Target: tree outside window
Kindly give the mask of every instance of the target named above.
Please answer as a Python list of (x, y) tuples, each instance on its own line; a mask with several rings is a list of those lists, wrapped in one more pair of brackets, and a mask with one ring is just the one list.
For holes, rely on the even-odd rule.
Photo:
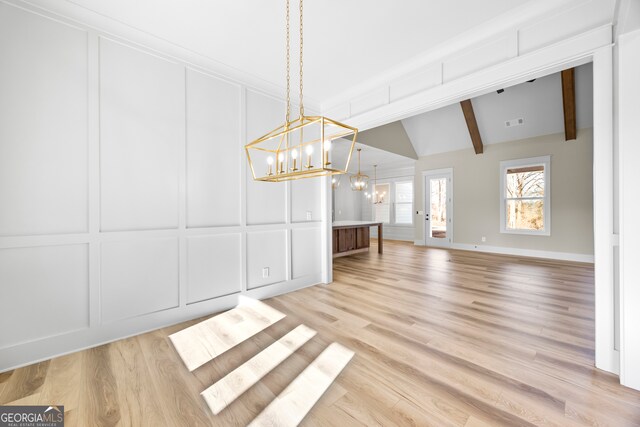
[(549, 212), (548, 179), (550, 158), (548, 157), (501, 162), (502, 177), (501, 181), (502, 185), (501, 231), (506, 233), (513, 232), (527, 234), (540, 234), (549, 235)]

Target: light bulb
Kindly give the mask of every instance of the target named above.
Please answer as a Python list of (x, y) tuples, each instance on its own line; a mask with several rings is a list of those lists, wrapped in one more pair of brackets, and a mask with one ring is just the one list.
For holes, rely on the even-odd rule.
[(292, 159), (297, 159), (298, 155), (297, 149), (296, 151), (295, 149), (291, 151), (291, 155)]
[(324, 165), (326, 167), (332, 164), (331, 163), (329, 157), (329, 152), (331, 148), (331, 141), (329, 140), (325, 140), (324, 143), (324, 152), (325, 150), (324, 157), (324, 161), (323, 159)]
[(267, 159), (267, 161), (268, 165), (272, 165), (274, 161), (273, 157), (271, 156), (270, 155)]
[(308, 145), (306, 148), (306, 153), (307, 155), (311, 155), (313, 152), (313, 147), (312, 145)]
[(335, 184), (336, 182), (336, 178), (332, 178), (332, 184)]
[(278, 160), (279, 162), (283, 162), (284, 160), (284, 154), (282, 153), (281, 152), (278, 156)]

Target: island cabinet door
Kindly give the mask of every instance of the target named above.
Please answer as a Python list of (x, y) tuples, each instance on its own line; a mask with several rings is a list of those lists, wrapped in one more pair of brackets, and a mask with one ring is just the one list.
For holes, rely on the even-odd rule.
[(333, 251), (332, 251), (334, 254), (338, 252), (338, 230), (332, 230), (332, 241)]
[(343, 252), (355, 249), (356, 245), (356, 231), (355, 227), (350, 229), (338, 229), (338, 252)]
[(369, 247), (369, 227), (361, 227), (357, 229), (356, 242), (356, 248), (358, 249), (365, 248)]

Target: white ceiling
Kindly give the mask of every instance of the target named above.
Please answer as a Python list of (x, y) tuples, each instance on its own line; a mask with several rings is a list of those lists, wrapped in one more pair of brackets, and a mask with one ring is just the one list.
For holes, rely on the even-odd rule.
[[(492, 19), (499, 20), (499, 15), (535, 2), (531, 0), (460, 0), (456, 1), (424, 0), (377, 0), (373, 3), (369, 0), (317, 0), (305, 2), (304, 26), (305, 30), (305, 95), (319, 103), (422, 53), (483, 24), (488, 25)], [(284, 20), (285, 0), (279, 0), (216, 0), (66, 0), (72, 3), (155, 36), (280, 87), (284, 87)], [(291, 0), (293, 30), (297, 31), (297, 1)], [(297, 50), (297, 41), (293, 40), (292, 47)], [(294, 81), (297, 71), (293, 67)]]
[[(531, 82), (507, 88), (500, 94), (494, 92), (472, 99), (473, 107), (482, 140), (485, 145), (563, 132), (564, 128), (562, 94), (560, 72)], [(460, 105), (456, 103), (452, 105), (402, 120), (406, 132), (419, 156), (471, 148), (472, 144), (464, 117)], [(576, 68), (575, 77), (577, 128), (592, 127), (593, 113), (592, 67), (590, 63)], [(506, 128), (505, 121), (523, 117), (524, 125)]]

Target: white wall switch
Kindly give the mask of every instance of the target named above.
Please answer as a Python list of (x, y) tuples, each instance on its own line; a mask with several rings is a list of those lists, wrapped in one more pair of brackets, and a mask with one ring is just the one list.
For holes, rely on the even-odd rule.
[(482, 242), (486, 242), (486, 237), (484, 236), (482, 236), (481, 240)]
[(264, 278), (268, 278), (270, 273), (269, 268), (270, 267), (264, 267), (262, 270), (262, 277)]

